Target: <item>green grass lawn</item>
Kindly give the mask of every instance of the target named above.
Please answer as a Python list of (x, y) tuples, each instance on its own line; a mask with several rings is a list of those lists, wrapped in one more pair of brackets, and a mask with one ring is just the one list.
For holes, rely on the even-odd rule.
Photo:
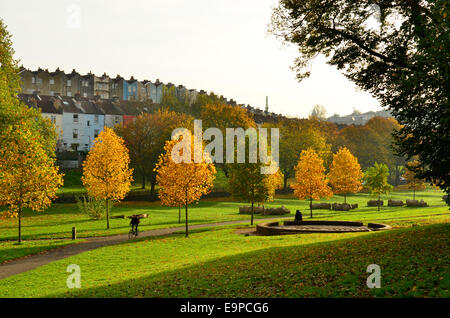
[[(63, 187), (58, 189), (57, 194), (61, 196), (86, 195), (86, 189), (83, 185), (81, 180), (82, 174), (82, 169), (66, 169), (61, 172), (64, 173), (64, 182)], [(214, 182), (214, 191), (228, 191), (229, 187), (228, 184), (228, 180), (225, 175), (222, 169), (218, 169), (216, 175)], [(142, 189), (142, 180), (140, 176), (135, 174), (133, 177), (134, 179), (131, 186), (131, 192), (135, 193), (142, 192), (150, 192), (150, 184), (147, 180), (147, 183), (145, 189)], [(158, 186), (155, 187), (158, 189)]]
[(11, 241), (7, 242), (0, 242), (0, 264), (6, 261), (22, 257), (29, 255), (37, 254), (44, 251), (80, 242), (80, 240), (73, 241), (71, 240), (45, 240), (41, 241), (26, 241), (20, 244)]
[[(51, 239), (70, 238), (73, 225), (77, 228), (78, 238), (100, 236), (127, 233), (129, 229), (129, 219), (111, 219), (111, 230), (106, 230), (106, 220), (92, 220), (80, 212), (76, 204), (53, 204), (50, 208), (42, 212), (24, 211), (23, 226), (23, 239)], [(371, 199), (368, 194), (362, 193), (348, 197), (348, 202), (360, 204), (358, 209), (346, 212), (319, 210), (312, 211), (315, 219), (345, 220), (359, 220), (365, 222), (369, 220), (387, 223), (396, 226), (401, 226), (421, 222), (422, 224), (448, 221), (450, 217), (448, 206), (441, 200), (442, 191), (428, 190), (417, 194), (418, 198), (422, 198), (429, 203), (430, 207), (422, 208), (413, 208), (403, 207), (397, 208), (383, 207), (378, 212), (376, 207), (365, 207), (367, 200)], [(143, 219), (140, 227), (142, 231), (153, 229), (179, 226), (177, 208), (162, 207), (159, 202), (123, 202), (112, 209), (112, 215), (128, 215), (144, 213), (150, 214), (148, 219)], [(231, 198), (221, 198), (202, 201), (189, 207), (189, 216), (190, 224), (210, 223), (215, 222), (237, 220), (247, 220), (251, 216), (238, 214), (239, 206), (247, 204), (240, 202), (233, 202)], [(292, 216), (298, 208), (304, 212), (305, 218), (309, 218), (308, 202), (297, 200), (288, 196), (280, 196), (273, 202), (269, 203), (265, 207), (276, 207), (284, 205), (291, 211)], [(17, 240), (17, 219), (2, 219), (0, 223), (0, 240)], [(410, 197), (410, 192), (391, 192), (390, 198), (405, 200)], [(336, 196), (332, 199), (324, 202), (343, 202), (343, 197)], [(182, 209), (182, 223), (184, 219), (184, 213)]]
[[(235, 227), (195, 230), (187, 240), (182, 234), (132, 241), (76, 255), (0, 281), (0, 296), (5, 297), (317, 297), (360, 297), (373, 296), (400, 297), (409, 296), (448, 297), (449, 280), (448, 259), (450, 243), (450, 224), (436, 224), (380, 232), (333, 234), (306, 234), (264, 237), (237, 235)], [(66, 286), (68, 264), (78, 264), (81, 269), (81, 290), (69, 290)], [(368, 276), (366, 269), (369, 264), (378, 264), (381, 268), (381, 289), (368, 289), (365, 284)]]

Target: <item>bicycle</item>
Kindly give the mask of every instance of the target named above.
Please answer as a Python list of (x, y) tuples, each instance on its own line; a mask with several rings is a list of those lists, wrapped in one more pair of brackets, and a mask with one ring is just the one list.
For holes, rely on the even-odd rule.
[(130, 239), (135, 238), (139, 235), (139, 233), (138, 229), (134, 230), (135, 229), (131, 229), (128, 234), (128, 238)]

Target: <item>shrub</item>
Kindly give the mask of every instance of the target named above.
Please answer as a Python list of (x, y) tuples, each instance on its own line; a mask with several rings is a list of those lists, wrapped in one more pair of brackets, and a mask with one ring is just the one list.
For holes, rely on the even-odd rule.
[[(77, 204), (81, 212), (85, 213), (86, 214), (92, 219), (100, 219), (104, 217), (106, 213), (106, 208), (105, 201), (103, 200), (98, 200), (94, 198), (90, 197), (80, 196), (82, 197), (76, 197)], [(112, 202), (110, 202), (110, 207), (112, 207)]]

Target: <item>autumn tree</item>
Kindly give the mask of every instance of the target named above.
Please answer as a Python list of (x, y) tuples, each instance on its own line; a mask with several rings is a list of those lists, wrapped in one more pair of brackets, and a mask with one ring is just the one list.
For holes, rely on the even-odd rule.
[(227, 128), (238, 128), (240, 127), (246, 129), (251, 127), (255, 128), (256, 126), (255, 122), (251, 114), (247, 110), (240, 107), (228, 105), (218, 104), (206, 104), (202, 109), (200, 116), (203, 122), (202, 124), (204, 129), (212, 127), (219, 128), (224, 134)]
[(372, 195), (376, 195), (378, 199), (378, 212), (380, 209), (380, 198), (381, 194), (386, 194), (392, 190), (392, 186), (388, 182), (389, 173), (389, 169), (387, 165), (383, 164), (375, 163), (374, 166), (368, 168), (364, 175), (365, 186), (370, 189)]
[(383, 143), (384, 151), (386, 155), (386, 162), (382, 162), (389, 166), (389, 168), (392, 173), (390, 176), (391, 180), (390, 179), (391, 184), (398, 185), (402, 174), (402, 171), (406, 163), (406, 156), (399, 156), (397, 153), (397, 148), (395, 144), (394, 134), (401, 129), (401, 125), (392, 117), (388, 118), (380, 117), (374, 117), (369, 120), (365, 125), (365, 127), (369, 128), (379, 135), (384, 142)]
[(56, 193), (57, 188), (62, 185), (62, 178), (54, 164), (57, 135), (54, 125), (48, 120), (42, 117), (39, 110), (30, 108), (20, 102), (16, 95), (20, 92), (20, 69), (17, 62), (13, 57), (14, 53), (11, 38), (2, 20), (0, 19), (0, 162), (0, 205), (8, 205), (10, 209), (2, 216), (11, 217), (18, 217), (19, 239), (21, 243), (21, 220), (23, 208), (30, 208), (35, 211), (39, 211), (49, 206)]
[(279, 165), (283, 175), (284, 185), (284, 189), (287, 189), (289, 178), (293, 177), (295, 173), (295, 167), (298, 162), (298, 157), (302, 150), (306, 150), (310, 148), (314, 149), (322, 159), (327, 160), (331, 153), (331, 145), (327, 141), (321, 130), (318, 126), (316, 120), (309, 120), (287, 119), (275, 124), (264, 125), (267, 127), (278, 127), (280, 131), (279, 150), (280, 154)]
[(376, 131), (366, 126), (360, 126), (352, 125), (344, 128), (340, 131), (336, 140), (335, 146), (333, 150), (336, 151), (342, 147), (346, 147), (356, 157), (364, 170), (371, 166), (376, 162), (387, 164), (388, 162), (388, 147), (390, 146), (389, 141), (384, 140)]
[(171, 138), (172, 131), (177, 128), (182, 127), (190, 129), (192, 125), (192, 119), (189, 115), (172, 112), (173, 111), (162, 110), (152, 114), (144, 113), (136, 117), (134, 121), (130, 122), (126, 125), (115, 126), (114, 130), (125, 142), (126, 147), (128, 148), (132, 166), (138, 171), (142, 181), (142, 188), (145, 189), (147, 180), (150, 182), (151, 187), (150, 194), (155, 195), (156, 177), (156, 173), (154, 169), (159, 159), (160, 154), (164, 151), (165, 142)]
[(314, 117), (318, 119), (322, 119), (322, 120), (326, 119), (327, 112), (325, 107), (323, 105), (317, 104), (315, 105), (314, 105), (312, 110), (310, 114), (310, 117)]
[(408, 188), (413, 190), (413, 200), (415, 200), (415, 193), (417, 190), (421, 190), (425, 189), (425, 183), (423, 179), (419, 179), (414, 171), (415, 167), (419, 166), (418, 160), (414, 160), (416, 161), (410, 162), (406, 165), (405, 173), (403, 175), (406, 181)]
[[(158, 195), (163, 205), (176, 206), (182, 202), (185, 208), (185, 234), (188, 238), (188, 205), (197, 201), (204, 195), (211, 191), (215, 177), (216, 169), (207, 156), (203, 155), (201, 148), (194, 147), (194, 143), (190, 139), (190, 132), (182, 138), (167, 141), (163, 153), (160, 157), (155, 169), (157, 173), (157, 182), (160, 188), (158, 192)], [(196, 154), (200, 151), (201, 158), (200, 162), (195, 162)], [(174, 157), (181, 160), (174, 161)]]
[(254, 203), (263, 204), (274, 200), (275, 190), (280, 188), (282, 185), (282, 174), (278, 168), (277, 168), (275, 173), (271, 174), (263, 174), (261, 168), (264, 166), (269, 166), (269, 164), (264, 164), (261, 162), (256, 163), (239, 163), (229, 164), (230, 170), (230, 175), (229, 182), (231, 191), (233, 196), (251, 204), (251, 225), (253, 225), (254, 217)]
[(22, 213), (24, 208), (29, 208), (35, 211), (40, 211), (48, 207), (56, 196), (56, 191), (63, 183), (62, 175), (58, 173), (54, 158), (49, 157), (44, 148), (34, 136), (32, 131), (23, 126), (11, 126), (5, 132), (8, 134), (2, 136), (2, 146), (0, 149), (0, 205), (5, 205), (9, 206), (8, 211), (3, 215), (7, 217), (18, 217), (18, 242), (22, 242)]
[(290, 186), (294, 190), (294, 194), (299, 200), (308, 199), (310, 204), (310, 216), (313, 217), (312, 212), (312, 200), (318, 200), (323, 197), (331, 197), (333, 193), (332, 192), (328, 185), (328, 181), (325, 175), (325, 169), (323, 164), (323, 160), (319, 156), (313, 149), (302, 150), (297, 166), (295, 168), (295, 175), (296, 183)]
[(359, 192), (362, 188), (362, 180), (363, 174), (357, 158), (351, 154), (351, 153), (346, 147), (340, 148), (338, 152), (334, 154), (333, 159), (328, 176), (334, 194), (340, 194), (344, 195), (344, 203), (346, 203), (346, 198), (347, 194)]
[(82, 180), (83, 184), (87, 189), (88, 195), (99, 200), (105, 200), (106, 211), (107, 229), (109, 229), (109, 210), (111, 201), (119, 201), (123, 199), (130, 189), (132, 178), (132, 169), (129, 168), (130, 159), (128, 154), (128, 150), (125, 145), (123, 139), (117, 136), (112, 129), (106, 127), (95, 140), (92, 148), (89, 152), (83, 164), (83, 173)]

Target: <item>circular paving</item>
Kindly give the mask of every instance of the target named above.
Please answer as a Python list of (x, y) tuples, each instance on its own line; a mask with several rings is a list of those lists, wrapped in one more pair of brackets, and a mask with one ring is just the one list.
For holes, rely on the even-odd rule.
[(256, 228), (256, 233), (260, 235), (279, 235), (290, 234), (313, 233), (337, 233), (360, 232), (366, 232), (384, 230), (392, 228), (386, 224), (372, 223), (365, 225), (361, 222), (335, 221), (284, 221), (283, 224), (276, 222), (258, 224)]

